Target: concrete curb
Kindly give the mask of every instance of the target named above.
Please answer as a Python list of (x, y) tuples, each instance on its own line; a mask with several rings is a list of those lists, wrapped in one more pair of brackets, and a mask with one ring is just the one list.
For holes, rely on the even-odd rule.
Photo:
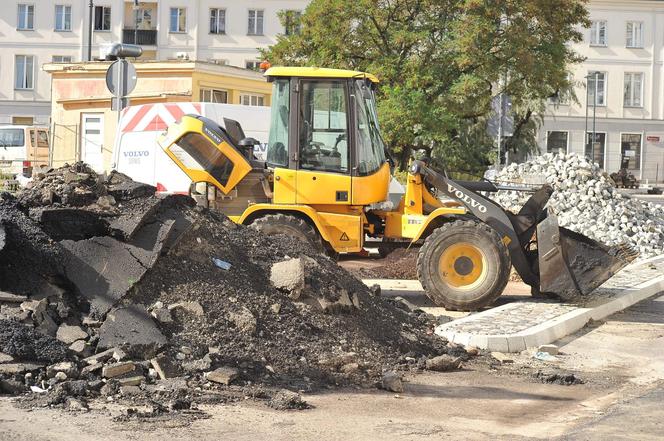
[[(581, 307), (539, 324), (522, 331), (512, 334), (485, 335), (459, 332), (446, 328), (475, 320), (483, 315), (493, 316), (502, 312), (509, 313), (510, 309), (518, 308), (519, 303), (511, 303), (495, 308), (465, 317), (437, 327), (435, 332), (453, 342), (466, 346), (473, 346), (483, 349), (502, 352), (519, 352), (529, 348), (553, 342), (582, 328), (591, 320), (601, 320), (615, 313), (625, 309), (660, 292), (664, 291), (664, 274), (631, 288), (624, 289), (611, 300), (591, 307)], [(626, 269), (657, 261), (664, 261), (664, 256), (659, 256), (630, 265)]]

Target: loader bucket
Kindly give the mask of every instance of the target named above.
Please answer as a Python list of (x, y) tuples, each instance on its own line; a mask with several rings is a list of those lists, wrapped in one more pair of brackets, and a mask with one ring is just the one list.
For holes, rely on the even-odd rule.
[(554, 294), (565, 300), (580, 300), (609, 279), (629, 263), (636, 258), (637, 254), (633, 249), (625, 245), (610, 247), (601, 244), (585, 236), (559, 226), (556, 215), (550, 215), (537, 226), (537, 244), (539, 259), (540, 292)]

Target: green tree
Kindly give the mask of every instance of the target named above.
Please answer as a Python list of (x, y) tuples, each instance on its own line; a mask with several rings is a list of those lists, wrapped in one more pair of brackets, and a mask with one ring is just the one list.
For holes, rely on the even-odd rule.
[(355, 69), (374, 73), (380, 78), (379, 113), (384, 136), (403, 169), (413, 149), (423, 149), (435, 158), (442, 159), (451, 168), (479, 171), (491, 161), (494, 149), (484, 130), (487, 118), (491, 115), (491, 99), (503, 91), (512, 98), (515, 120), (515, 135), (507, 141), (509, 149), (533, 148), (538, 116), (543, 109), (546, 99), (556, 94), (569, 93), (572, 88), (568, 75), (570, 65), (582, 59), (569, 48), (568, 43), (580, 41), (582, 36), (578, 29), (589, 24), (584, 0), (313, 0), (299, 19), (300, 32), (279, 37), (277, 43), (262, 53), (274, 65), (304, 65)]

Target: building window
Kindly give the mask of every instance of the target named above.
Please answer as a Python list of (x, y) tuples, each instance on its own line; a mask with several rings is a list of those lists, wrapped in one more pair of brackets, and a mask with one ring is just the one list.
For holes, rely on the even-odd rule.
[(606, 28), (607, 21), (592, 21), (590, 29), (590, 46), (607, 46), (606, 35), (607, 37)]
[(244, 105), (253, 106), (263, 106), (264, 104), (264, 96), (262, 95), (248, 94), (241, 94), (240, 97), (240, 104)]
[(642, 103), (643, 73), (625, 73), (624, 80), (624, 107), (642, 107)]
[(55, 31), (71, 31), (71, 6), (65, 5), (55, 5)]
[(631, 48), (643, 48), (643, 22), (626, 22), (626, 47)]
[(212, 8), (210, 11), (210, 34), (225, 34), (225, 29), (226, 13), (225, 9)]
[[(606, 73), (602, 72), (590, 71), (587, 79), (588, 95), (587, 105), (592, 107), (595, 103), (598, 106), (606, 106)], [(597, 94), (597, 99), (595, 102), (595, 91)]]
[(245, 62), (245, 68), (248, 69), (257, 71), (261, 69), (260, 68), (261, 61), (251, 60)]
[(95, 6), (94, 15), (94, 31), (111, 31), (111, 8), (106, 6)]
[(300, 33), (300, 25), (301, 11), (291, 10), (287, 10), (284, 15), (284, 21), (285, 35), (291, 35)]
[[(28, 116), (12, 116), (12, 124), (15, 125), (25, 125), (30, 126), (34, 125), (34, 117)], [(21, 145), (25, 144), (24, 143), (23, 137), (24, 135), (22, 130), (21, 133), (19, 137), (20, 141), (20, 145)]]
[(170, 8), (170, 33), (182, 33), (186, 32), (186, 8)]
[(72, 61), (72, 56), (53, 55), (52, 58), (52, 62), (55, 63), (71, 63)]
[(22, 90), (30, 90), (34, 88), (34, 56), (28, 55), (15, 55), (15, 89)]
[(624, 134), (621, 135), (621, 168), (627, 163), (625, 168), (629, 170), (639, 170), (640, 168), (641, 145), (642, 141), (642, 134)]
[(135, 22), (135, 27), (140, 30), (153, 30), (152, 25), (153, 8), (139, 8), (133, 16)]
[(200, 102), (221, 103), (228, 103), (228, 92), (224, 90), (201, 88), (200, 91)]
[(263, 35), (263, 24), (264, 10), (256, 10), (250, 9), (248, 12), (248, 28), (247, 35)]
[(592, 137), (593, 139), (592, 133), (587, 133), (586, 141), (585, 152), (586, 157), (590, 158), (602, 168), (604, 167), (605, 148), (606, 142), (606, 133), (595, 133), (595, 142), (591, 143)]
[(568, 131), (548, 131), (547, 136), (546, 149), (547, 153), (557, 153), (561, 151), (566, 154), (568, 146)]
[(18, 30), (34, 30), (34, 5), (22, 4), (18, 4), (18, 17), (17, 26)]

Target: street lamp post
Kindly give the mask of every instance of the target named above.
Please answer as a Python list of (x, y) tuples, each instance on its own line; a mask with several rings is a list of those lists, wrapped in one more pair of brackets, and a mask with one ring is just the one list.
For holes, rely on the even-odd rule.
[[(595, 71), (585, 76), (586, 80), (586, 103), (585, 126), (585, 134), (587, 145), (589, 144), (591, 156), (591, 160), (594, 161), (595, 159), (594, 152), (595, 154), (596, 128), (596, 118), (597, 96), (598, 87), (597, 87), (599, 72)], [(593, 88), (593, 109), (592, 132), (592, 137), (588, 141), (588, 119), (589, 97), (589, 90), (588, 80), (592, 77), (594, 81)]]
[(589, 143), (588, 132), (588, 121), (589, 99), (589, 93), (588, 80), (590, 76), (591, 75), (587, 75), (585, 76), (586, 82), (586, 90), (585, 113), (585, 127), (584, 134), (586, 143), (584, 147), (584, 155), (587, 154), (587, 148)]
[[(598, 78), (599, 72), (595, 71), (594, 74), (594, 89), (593, 112), (593, 121), (592, 128), (593, 132), (591, 152), (593, 163), (595, 159), (595, 155), (596, 132), (596, 115), (597, 99), (597, 95), (598, 87), (597, 89)], [(603, 164), (602, 165), (603, 168)]]
[(89, 18), (88, 41), (88, 48), (87, 59), (88, 61), (92, 61), (92, 45), (93, 23), (93, 13), (94, 7), (93, 0), (89, 0)]

